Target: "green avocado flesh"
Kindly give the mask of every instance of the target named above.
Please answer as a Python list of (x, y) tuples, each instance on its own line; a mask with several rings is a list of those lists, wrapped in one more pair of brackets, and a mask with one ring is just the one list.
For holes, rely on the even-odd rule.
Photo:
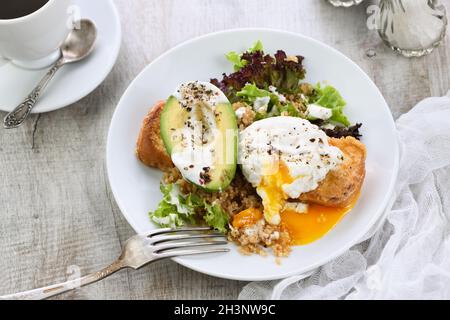
[[(211, 113), (216, 130), (211, 142), (214, 153), (213, 163), (208, 165), (207, 178), (202, 185), (197, 181), (192, 181), (183, 174), (185, 168), (178, 168), (186, 179), (204, 189), (213, 192), (222, 190), (229, 186), (235, 175), (237, 163), (237, 153), (238, 147), (237, 136), (238, 132), (236, 116), (230, 103), (222, 103), (215, 106), (214, 112)], [(182, 151), (184, 147), (180, 132), (182, 130), (186, 130), (186, 125), (192, 118), (203, 119), (197, 108), (194, 116), (194, 111), (183, 108), (175, 96), (171, 96), (167, 101), (161, 116), (161, 121), (160, 126), (162, 139), (168, 153), (172, 156), (174, 152), (178, 152)], [(204, 129), (191, 131), (203, 135)]]

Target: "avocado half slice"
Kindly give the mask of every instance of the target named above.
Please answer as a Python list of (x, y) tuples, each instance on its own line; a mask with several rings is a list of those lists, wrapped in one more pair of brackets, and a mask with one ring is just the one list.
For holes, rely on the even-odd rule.
[[(238, 146), (237, 136), (238, 132), (236, 115), (230, 103), (219, 103), (214, 106), (214, 110), (210, 113), (209, 122), (212, 121), (215, 128), (214, 133), (209, 132), (210, 135), (209, 144), (210, 151), (213, 150), (214, 155), (209, 163), (205, 162), (179, 165), (179, 161), (175, 161), (175, 158), (187, 151), (186, 148), (194, 149), (182, 141), (188, 134), (206, 134), (206, 126), (200, 126), (200, 130), (195, 130), (191, 129), (191, 122), (193, 118), (198, 117), (198, 108), (183, 108), (176, 96), (171, 96), (167, 101), (161, 116), (160, 128), (161, 130), (161, 136), (167, 151), (185, 179), (206, 190), (213, 192), (220, 191), (229, 186), (236, 173)], [(181, 132), (187, 133), (182, 136)]]

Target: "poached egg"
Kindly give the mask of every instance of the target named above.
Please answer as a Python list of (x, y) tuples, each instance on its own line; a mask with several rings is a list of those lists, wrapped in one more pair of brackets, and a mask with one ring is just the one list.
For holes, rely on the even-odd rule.
[(329, 171), (335, 169), (344, 159), (342, 152), (337, 148), (329, 145), (327, 135), (316, 126), (304, 119), (292, 117), (276, 117), (257, 121), (240, 133), (239, 152), (239, 162), (242, 166), (242, 171), (247, 180), (256, 188), (258, 194), (262, 199), (264, 210), (264, 218), (269, 224), (278, 225), (281, 221), (281, 214), (286, 206), (288, 199), (298, 199), (302, 194), (316, 189), (321, 181), (324, 180)]

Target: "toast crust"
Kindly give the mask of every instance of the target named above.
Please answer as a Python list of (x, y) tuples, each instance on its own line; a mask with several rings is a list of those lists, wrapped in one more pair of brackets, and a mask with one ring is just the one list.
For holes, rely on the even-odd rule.
[(329, 207), (346, 207), (352, 205), (358, 196), (360, 192), (366, 173), (365, 167), (366, 153), (365, 145), (353, 137), (347, 137), (339, 139), (331, 138), (329, 140), (330, 145), (334, 146), (340, 149), (344, 155), (344, 160), (342, 164), (334, 170), (330, 171), (324, 180), (320, 183), (318, 188), (310, 192), (301, 195), (300, 200), (305, 202), (314, 203)]
[(147, 116), (144, 118), (139, 136), (137, 141), (136, 150), (136, 154), (139, 160), (147, 166), (157, 168), (163, 171), (166, 171), (174, 167), (171, 158), (167, 152), (160, 135), (160, 122), (161, 114), (164, 108), (165, 102), (160, 100), (149, 112)]

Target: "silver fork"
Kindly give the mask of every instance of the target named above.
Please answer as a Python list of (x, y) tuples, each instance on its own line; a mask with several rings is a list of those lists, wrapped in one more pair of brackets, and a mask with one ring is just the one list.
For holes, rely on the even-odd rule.
[(224, 247), (218, 248), (210, 248), (214, 246), (227, 245), (225, 235), (213, 232), (211, 228), (205, 227), (197, 227), (195, 228), (173, 229), (162, 229), (156, 230), (144, 235), (137, 235), (131, 238), (126, 242), (122, 253), (118, 259), (110, 265), (100, 271), (81, 278), (50, 286), (25, 292), (0, 297), (0, 300), (40, 300), (49, 298), (99, 281), (125, 268), (139, 269), (152, 262), (163, 259), (184, 256), (204, 254), (228, 252), (230, 250)]

